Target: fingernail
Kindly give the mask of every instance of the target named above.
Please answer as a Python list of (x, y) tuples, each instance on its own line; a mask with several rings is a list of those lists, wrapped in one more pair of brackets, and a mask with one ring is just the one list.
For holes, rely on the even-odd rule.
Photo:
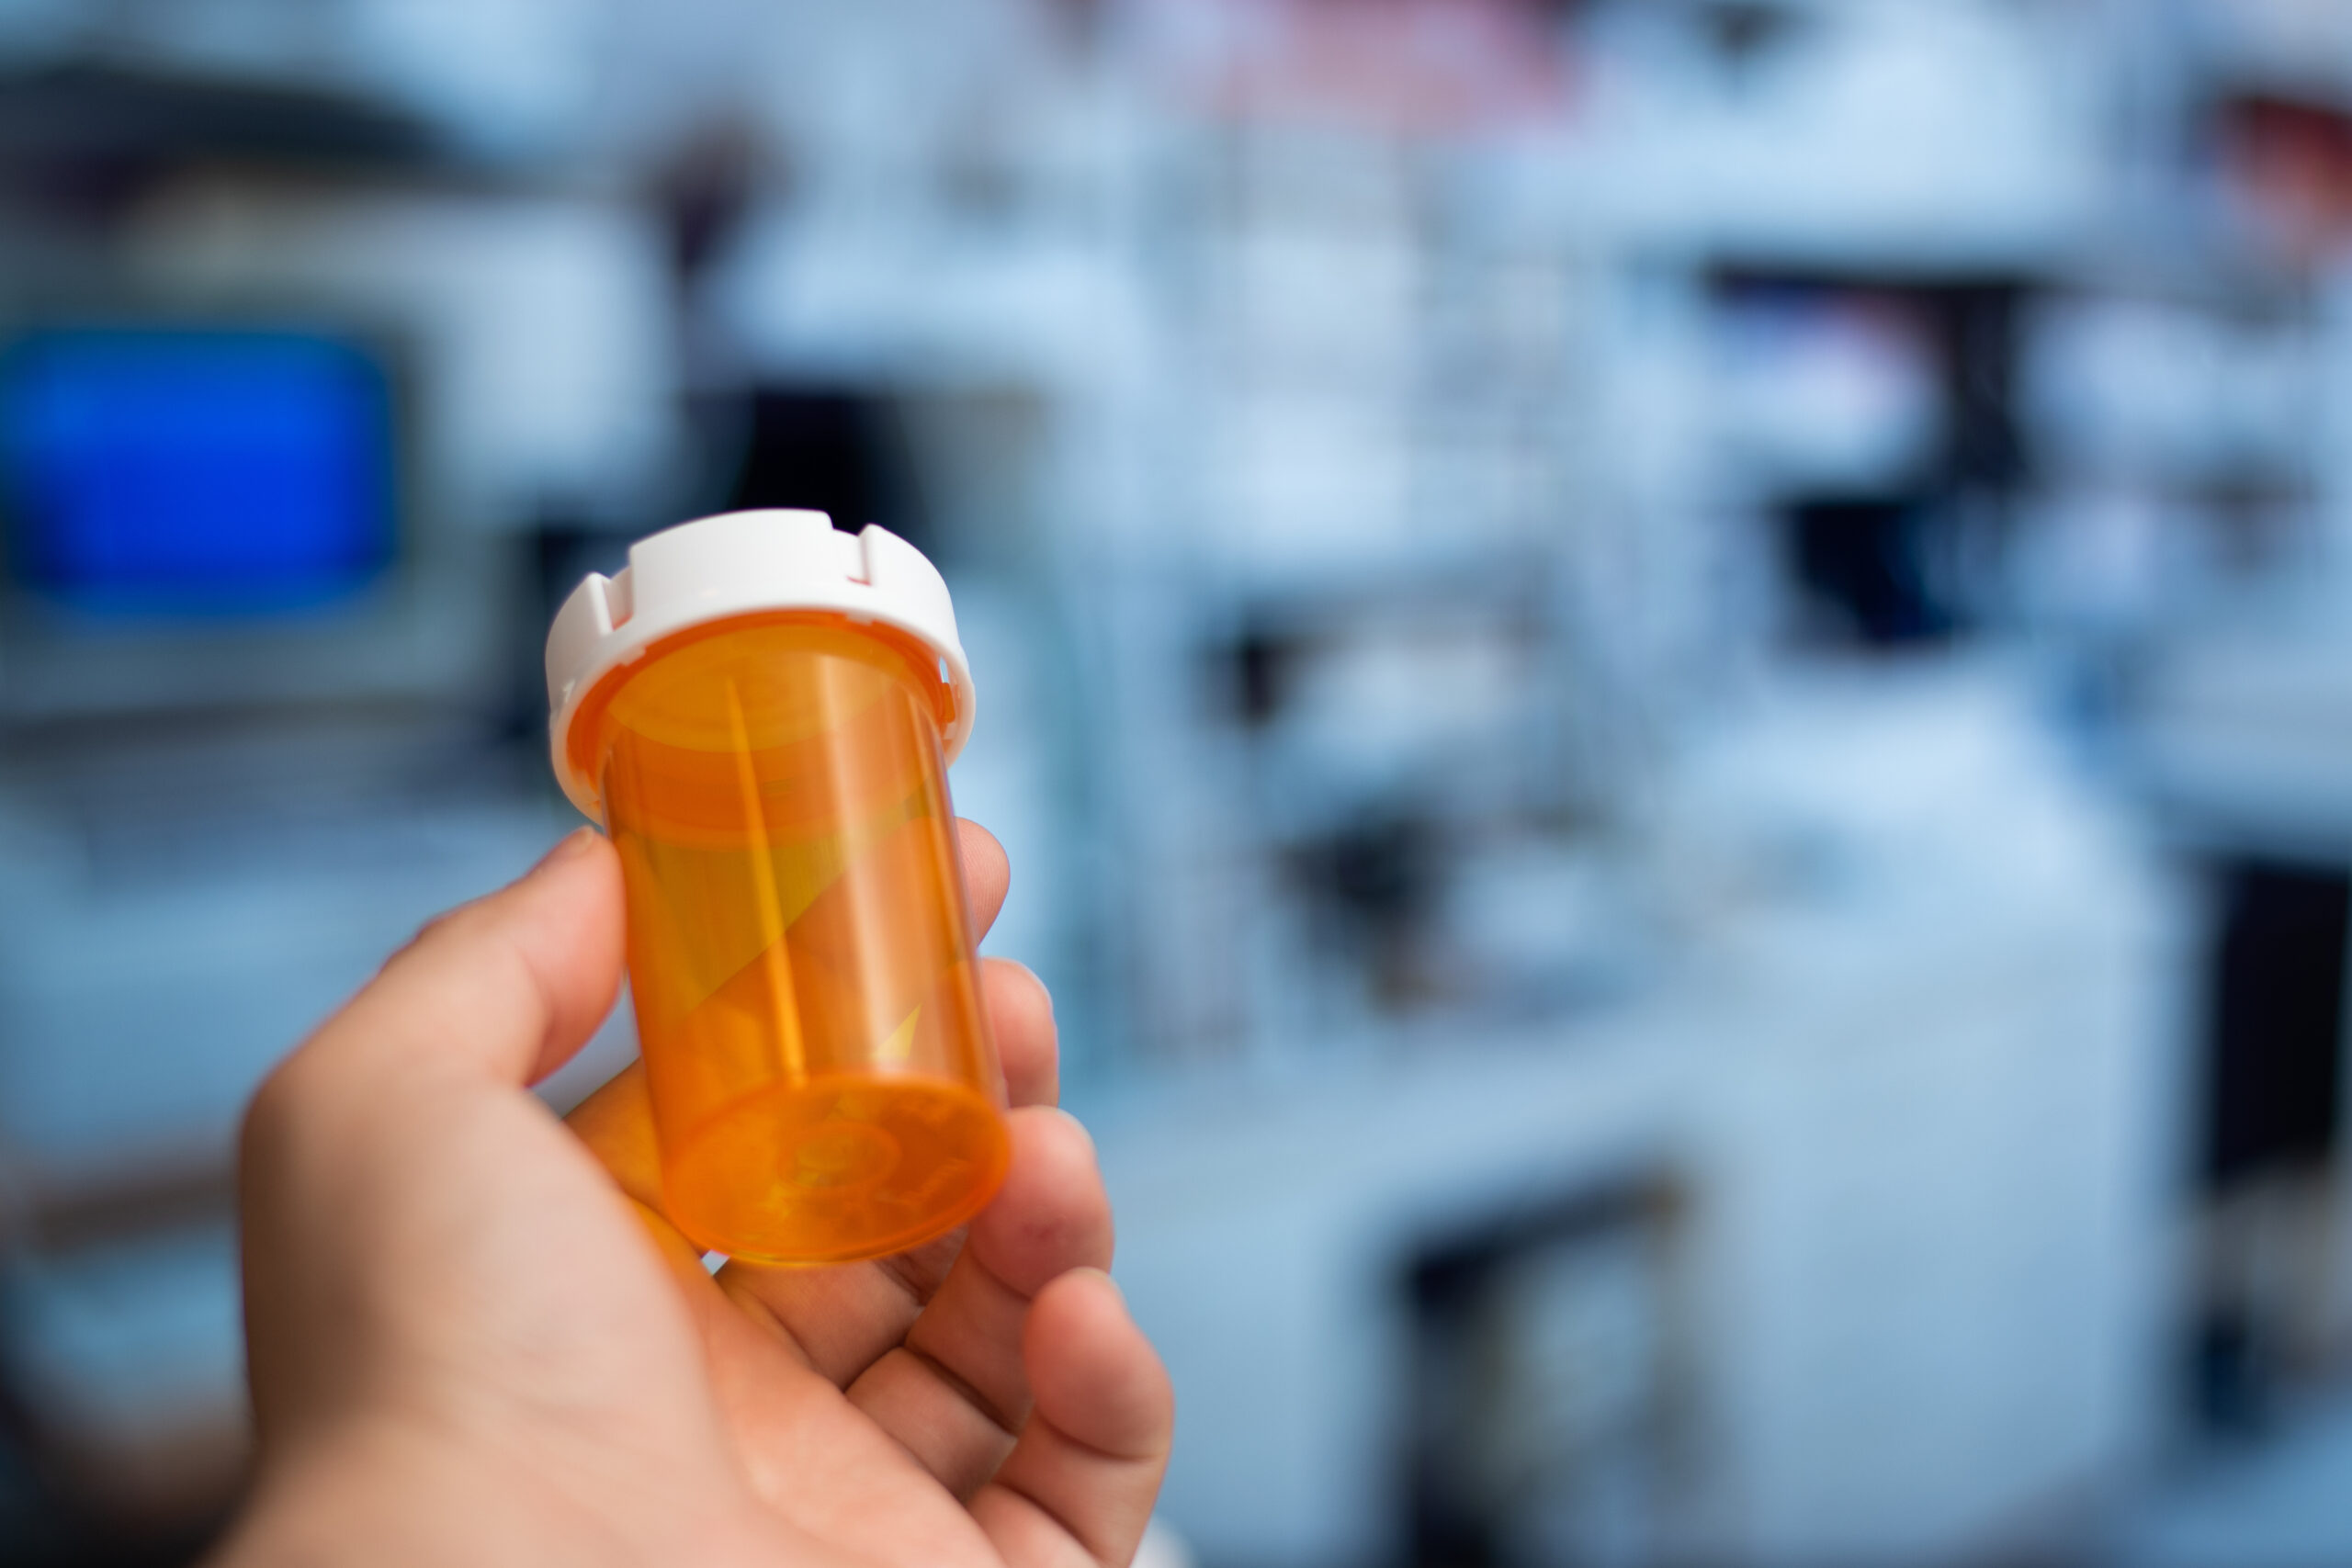
[(1089, 1275), (1100, 1280), (1113, 1291), (1122, 1303), (1125, 1303), (1125, 1294), (1116, 1282), (1107, 1271), (1091, 1267), (1081, 1266), (1069, 1271), (1074, 1274)]
[(535, 869), (543, 869), (563, 861), (574, 858), (586, 851), (598, 835), (593, 827), (582, 826), (568, 834), (548, 851)]

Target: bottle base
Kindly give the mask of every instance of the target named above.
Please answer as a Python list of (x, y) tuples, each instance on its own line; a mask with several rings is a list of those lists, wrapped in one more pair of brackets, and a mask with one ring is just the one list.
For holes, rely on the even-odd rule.
[(884, 1257), (922, 1245), (973, 1217), (1001, 1183), (1011, 1149), (1001, 1111), (980, 1094), (960, 1084), (918, 1076), (831, 1077), (797, 1086), (778, 1085), (734, 1101), (695, 1130), (663, 1166), (664, 1205), (673, 1223), (696, 1245), (745, 1261), (790, 1265), (838, 1264)]

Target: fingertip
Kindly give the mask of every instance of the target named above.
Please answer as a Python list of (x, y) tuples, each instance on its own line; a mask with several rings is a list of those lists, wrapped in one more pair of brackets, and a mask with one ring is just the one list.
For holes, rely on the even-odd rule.
[(618, 853), (609, 838), (586, 825), (563, 838), (530, 873), (492, 899), (514, 899), (512, 931), (551, 1007), (546, 1038), (526, 1078), (534, 1084), (560, 1068), (601, 1025), (616, 1001), (625, 964), (625, 902)]
[(988, 1269), (1015, 1291), (1027, 1295), (1073, 1268), (1104, 1268), (1111, 1262), (1114, 1243), (1112, 1215), (1091, 1137), (1077, 1119), (1053, 1107), (1036, 1106), (1013, 1112), (1009, 1119), (1012, 1148), (1006, 1178), (995, 1199), (972, 1223), (969, 1244)]
[(1009, 858), (1001, 842), (988, 829), (968, 819), (957, 818), (958, 847), (971, 904), (976, 934), (985, 934), (999, 915), (1009, 890), (1011, 871)]
[(1014, 1107), (1054, 1104), (1058, 1100), (1058, 1058), (1057, 1032), (1051, 996), (1040, 978), (1026, 966), (1012, 960), (992, 957), (982, 962), (982, 988), (1005, 1079), (1009, 1103)]
[(439, 1054), (469, 1058), (514, 1081), (535, 1083), (567, 1061), (604, 1021), (617, 997), (626, 955), (619, 857), (605, 836), (585, 828), (565, 837), (517, 881), (432, 920), (312, 1042), (336, 1052), (361, 1042), (407, 1042), (394, 1048), (413, 1050), (422, 1043)]
[(1090, 1448), (1125, 1460), (1146, 1461), (1165, 1455), (1172, 1438), (1175, 1403), (1172, 1383), (1160, 1359), (1130, 1314), (1122, 1292), (1107, 1274), (1090, 1267), (1067, 1271), (1038, 1292), (1023, 1331), (1023, 1353), (1038, 1412), (1056, 1428)]
[(597, 844), (604, 841), (603, 837), (593, 826), (582, 824), (560, 839), (541, 858), (527, 875), (533, 875), (564, 861), (586, 856), (594, 852)]

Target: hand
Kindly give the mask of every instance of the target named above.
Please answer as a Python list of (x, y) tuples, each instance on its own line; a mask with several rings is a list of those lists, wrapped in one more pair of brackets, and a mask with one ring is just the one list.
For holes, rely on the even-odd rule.
[[(268, 1079), (249, 1111), (241, 1154), (247, 1325), (261, 1461), (254, 1497), (219, 1561), (231, 1568), (277, 1562), (1046, 1565), (1127, 1562), (1147, 1523), (1170, 1444), (1171, 1397), (1164, 1372), (1104, 1273), (1113, 1248), (1109, 1207), (1085, 1133), (1056, 1108), (1056, 1047), (1049, 999), (1027, 970), (989, 960), (982, 983), (1007, 1076), (1014, 1154), (1002, 1192), (964, 1234), (879, 1263), (800, 1270), (729, 1264), (714, 1276), (662, 1214), (642, 1074), (625, 1072), (560, 1124), (526, 1089), (577, 1051), (612, 1007), (622, 970), (622, 905), (617, 860), (603, 838), (583, 829), (516, 885), (438, 919)], [(961, 847), (979, 918), (992, 920), (1008, 882), (1001, 849), (967, 823)]]

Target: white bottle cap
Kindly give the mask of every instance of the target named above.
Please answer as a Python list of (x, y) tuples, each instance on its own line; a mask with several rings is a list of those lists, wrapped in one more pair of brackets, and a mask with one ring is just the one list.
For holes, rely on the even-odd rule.
[(942, 575), (918, 549), (875, 525), (855, 535), (836, 531), (825, 513), (800, 509), (735, 512), (687, 523), (640, 539), (629, 548), (629, 565), (611, 578), (591, 573), (567, 599), (551, 625), (546, 650), (554, 770), (569, 799), (591, 818), (604, 819), (598, 780), (571, 765), (568, 735), (583, 700), (610, 671), (638, 660), (652, 644), (699, 625), (764, 611), (832, 610), (855, 622), (881, 624), (910, 636), (937, 656), (953, 692), (953, 717), (942, 736), (945, 757), (953, 761), (971, 732), (977, 695), (957, 632), (951, 598)]

